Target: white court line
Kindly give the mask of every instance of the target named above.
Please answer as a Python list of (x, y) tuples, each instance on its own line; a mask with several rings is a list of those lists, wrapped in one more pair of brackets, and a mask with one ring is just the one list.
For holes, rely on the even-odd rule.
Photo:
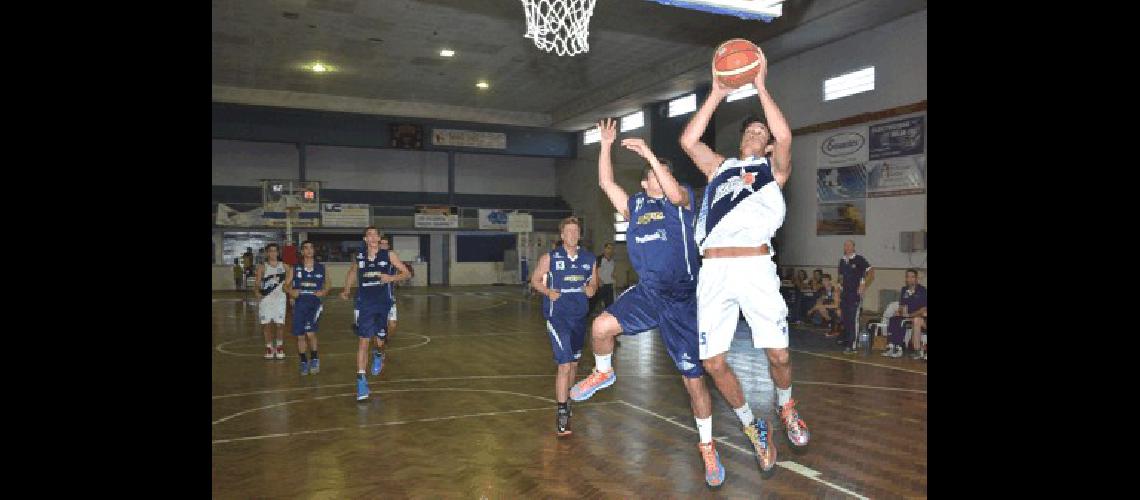
[[(400, 421), (385, 422), (372, 424), (362, 424), (355, 427), (359, 428), (398, 425), (414, 423), (439, 421), (465, 418), (502, 415), (544, 410), (550, 410), (549, 406), (530, 408), (468, 414)], [(332, 428), (293, 432), (242, 437), (238, 438), (214, 440), (211, 444), (220, 444), (232, 442), (273, 438), (347, 430), (349, 427)], [(575, 408), (619, 403), (616, 401), (608, 401), (606, 402), (599, 402), (575, 404)], [(342, 395), (351, 395), (354, 393), (346, 393)]]
[(794, 349), (789, 349), (789, 351), (816, 356), (839, 361), (861, 364), (873, 366), (895, 370), (924, 375), (925, 377), (928, 373), (921, 371), (913, 370), (887, 365), (837, 357), (806, 351)]
[[(868, 500), (868, 498), (852, 491), (819, 478), (820, 472), (809, 468), (792, 461), (780, 461), (775, 464), (793, 472), (863, 500)], [(697, 430), (689, 426), (678, 423), (664, 416), (652, 411), (622, 400), (616, 401), (651, 415), (688, 431), (699, 434)], [(743, 448), (733, 443), (721, 440), (718, 444), (730, 447), (753, 457), (756, 451)]]
[[(245, 341), (249, 341), (249, 338), (239, 338), (218, 344), (215, 348), (218, 352), (234, 356), (253, 357), (261, 357), (263, 354), (251, 354), (234, 352), (223, 348), (223, 347), (236, 342)], [(418, 333), (401, 331), (395, 335), (405, 334), (423, 337), (424, 341), (420, 343), (407, 346), (389, 347), (386, 351), (394, 351), (418, 348), (431, 343), (432, 337)], [(318, 341), (321, 343), (358, 342), (357, 339), (348, 340), (346, 339), (338, 339), (336, 340)], [(350, 353), (325, 353), (324, 356), (357, 356), (355, 351)]]
[[(405, 392), (429, 392), (446, 391), (469, 392), (481, 392), (511, 395), (530, 398), (551, 403), (555, 403), (555, 399), (517, 392), (488, 389), (458, 388), (417, 388), (413, 389), (400, 389), (378, 390), (374, 392), (378, 394)], [(216, 420), (211, 425), (215, 425), (245, 414), (290, 404), (312, 401), (341, 396), (353, 395), (356, 393), (343, 393), (341, 394), (329, 395), (306, 399), (300, 399), (291, 401), (281, 402), (241, 411)]]
[[(452, 377), (422, 378), (385, 380), (370, 382), (370, 384), (416, 382), (423, 382), (469, 380), (538, 377), (554, 377), (556, 374), (520, 374), (518, 375), (487, 375)], [(302, 387), (271, 389), (249, 392), (217, 395), (211, 397), (216, 400), (228, 398), (296, 391), (354, 386), (356, 383), (342, 383), (307, 387)], [(805, 381), (794, 381), (793, 384), (833, 386), (863, 389), (912, 392), (926, 394), (926, 390), (837, 383)], [(622, 377), (666, 377), (670, 378), (677, 377), (679, 374), (623, 374)]]

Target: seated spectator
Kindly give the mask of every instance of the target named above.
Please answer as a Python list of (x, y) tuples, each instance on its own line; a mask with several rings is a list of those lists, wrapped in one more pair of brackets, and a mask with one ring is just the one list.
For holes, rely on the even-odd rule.
[(820, 323), (830, 323), (830, 331), (825, 335), (828, 337), (835, 337), (840, 333), (841, 323), (841, 312), (839, 308), (838, 298), (841, 290), (839, 286), (831, 284), (831, 276), (823, 273), (821, 286), (816, 295), (817, 299), (814, 307), (808, 311), (808, 319), (812, 320), (812, 314), (818, 314), (821, 320)]
[(918, 283), (918, 270), (909, 268), (906, 272), (906, 285), (901, 289), (899, 305), (896, 315), (890, 318), (888, 323), (889, 343), (887, 349), (882, 355), (897, 358), (903, 356), (906, 330), (903, 324), (904, 320), (911, 320), (913, 350), (912, 359), (924, 359), (921, 343), (921, 332), (925, 323), (927, 300), (926, 288)]
[(813, 292), (817, 292), (822, 286), (822, 281), (823, 271), (820, 269), (815, 269), (812, 274), (812, 277), (809, 283)]

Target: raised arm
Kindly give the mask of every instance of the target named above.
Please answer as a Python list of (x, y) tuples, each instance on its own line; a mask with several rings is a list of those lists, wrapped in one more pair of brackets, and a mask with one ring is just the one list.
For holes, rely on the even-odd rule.
[(719, 104), (728, 94), (729, 90), (720, 84), (715, 74), (712, 74), (712, 90), (700, 108), (693, 116), (680, 137), (680, 144), (682, 148), (700, 170), (710, 179), (725, 158), (715, 152), (700, 140), (715, 110)]
[(680, 186), (667, 167), (661, 163), (642, 138), (628, 138), (622, 140), (622, 146), (633, 151), (648, 161), (655, 173), (663, 191), (670, 202), (677, 206), (689, 207), (688, 192)]
[(628, 208), (628, 194), (614, 180), (611, 156), (612, 146), (616, 138), (616, 122), (612, 119), (605, 119), (598, 122), (600, 134), (600, 149), (598, 163), (598, 173), (599, 185), (606, 194), (615, 208), (619, 212), (628, 220), (630, 215)]
[(765, 83), (767, 71), (767, 61), (762, 51), (758, 49), (759, 55), (759, 70), (754, 80), (754, 84), (757, 90), (757, 96), (763, 109), (769, 130), (775, 142), (772, 154), (772, 170), (773, 178), (782, 189), (790, 176), (791, 164), (792, 133), (787, 121), (766, 88)]

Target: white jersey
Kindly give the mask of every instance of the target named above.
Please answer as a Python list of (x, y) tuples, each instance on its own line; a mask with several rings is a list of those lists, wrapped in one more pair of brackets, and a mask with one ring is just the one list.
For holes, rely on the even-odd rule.
[(775, 181), (768, 158), (750, 157), (746, 159), (728, 158), (720, 166), (706, 188), (696, 223), (694, 237), (702, 254), (707, 248), (730, 247), (757, 247), (763, 244), (771, 245), (771, 239), (782, 225), (786, 212), (785, 201), (779, 186)]
[(261, 290), (272, 290), (266, 295), (262, 296), (262, 302), (284, 302), (286, 297), (284, 290), (284, 281), (286, 277), (284, 262), (278, 261), (276, 266), (271, 266), (267, 263), (263, 264), (265, 268), (259, 286)]

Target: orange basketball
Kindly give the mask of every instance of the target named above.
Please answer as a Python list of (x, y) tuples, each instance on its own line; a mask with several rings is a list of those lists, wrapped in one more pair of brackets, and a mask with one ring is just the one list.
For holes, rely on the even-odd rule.
[(714, 54), (713, 63), (714, 73), (723, 86), (735, 89), (752, 82), (758, 72), (760, 61), (760, 52), (758, 47), (748, 40), (736, 38), (724, 42), (718, 46)]

